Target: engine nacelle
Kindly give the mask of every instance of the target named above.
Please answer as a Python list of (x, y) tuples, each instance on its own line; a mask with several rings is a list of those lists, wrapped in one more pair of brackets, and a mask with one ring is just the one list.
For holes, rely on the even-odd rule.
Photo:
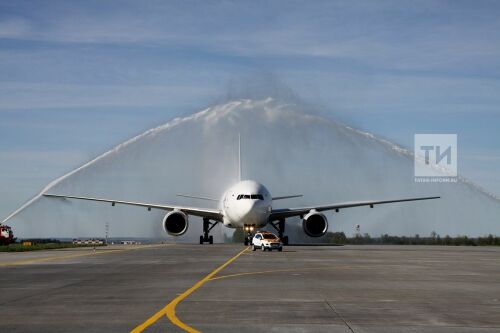
[(188, 216), (184, 212), (177, 210), (173, 210), (175, 211), (170, 212), (164, 217), (163, 222), (163, 227), (165, 231), (169, 234), (174, 236), (178, 236), (183, 235), (187, 231), (188, 227)]
[(328, 227), (328, 221), (325, 215), (314, 210), (311, 210), (303, 219), (302, 225), (304, 231), (308, 236), (313, 237), (320, 237), (326, 234)]

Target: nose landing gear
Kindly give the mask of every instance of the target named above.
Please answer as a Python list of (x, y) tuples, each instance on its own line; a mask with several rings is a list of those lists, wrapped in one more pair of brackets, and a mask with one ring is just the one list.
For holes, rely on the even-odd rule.
[(209, 218), (203, 218), (203, 235), (200, 235), (200, 244), (209, 243), (209, 244), (213, 244), (213, 236), (208, 233), (219, 223), (218, 221), (212, 222), (211, 223)]
[(244, 227), (244, 231), (246, 234), (245, 233), (244, 245), (247, 246), (252, 244), (253, 235), (255, 228), (255, 226), (253, 225), (245, 225)]

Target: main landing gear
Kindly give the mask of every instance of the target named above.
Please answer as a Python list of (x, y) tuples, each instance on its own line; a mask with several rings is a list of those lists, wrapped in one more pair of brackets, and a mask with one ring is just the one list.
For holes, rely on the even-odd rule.
[(278, 232), (278, 236), (281, 240), (283, 244), (284, 245), (288, 245), (289, 239), (288, 241), (288, 236), (284, 236), (283, 234), (285, 231), (285, 219), (282, 219), (276, 222), (270, 222), (271, 226), (273, 226), (276, 230)]
[(245, 225), (244, 227), (245, 237), (244, 241), (244, 245), (247, 246), (252, 244), (253, 235), (255, 228), (255, 226), (253, 225)]
[(209, 218), (203, 218), (203, 235), (200, 235), (200, 244), (209, 243), (209, 244), (213, 244), (213, 236), (208, 233), (220, 222), (216, 221), (211, 223)]

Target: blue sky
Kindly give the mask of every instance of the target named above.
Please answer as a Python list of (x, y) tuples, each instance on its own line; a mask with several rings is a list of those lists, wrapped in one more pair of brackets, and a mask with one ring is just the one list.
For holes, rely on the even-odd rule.
[(111, 147), (140, 132), (177, 116), (189, 113), (225, 99), (234, 84), (263, 73), (270, 74), (289, 86), (304, 100), (320, 107), (328, 116), (375, 133), (407, 147), (412, 147), (414, 133), (457, 133), (459, 140), (459, 173), (500, 196), (500, 19), (500, 2), (491, 1), (174, 1), (0, 1), (0, 216), (6, 216), (50, 181)]

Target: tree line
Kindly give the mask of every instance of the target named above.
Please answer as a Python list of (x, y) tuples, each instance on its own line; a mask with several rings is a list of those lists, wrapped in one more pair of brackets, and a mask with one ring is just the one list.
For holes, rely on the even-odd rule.
[[(371, 244), (388, 245), (436, 245), (459, 246), (500, 246), (500, 237), (492, 234), (481, 237), (469, 237), (464, 235), (452, 237), (448, 235), (442, 237), (434, 231), (428, 236), (421, 236), (417, 234), (413, 236), (399, 236), (383, 234), (377, 237), (371, 237), (368, 233), (360, 234), (351, 237), (347, 237), (344, 232), (329, 232), (318, 240), (310, 238), (310, 243), (325, 243), (343, 245), (367, 245)], [(225, 242), (229, 242), (242, 243), (244, 239), (245, 234), (242, 228), (238, 228), (234, 232), (232, 237), (225, 236)], [(303, 238), (300, 243), (304, 242)]]
[(442, 237), (433, 231), (430, 236), (426, 236), (422, 237), (417, 234), (413, 236), (399, 236), (383, 234), (378, 237), (372, 237), (367, 233), (360, 235), (359, 234), (352, 237), (347, 237), (344, 232), (328, 232), (326, 235), (326, 239), (327, 243), (336, 244), (372, 244), (395, 245), (437, 245), (460, 246), (500, 246), (500, 237), (491, 234), (483, 237), (470, 237), (463, 235), (452, 237), (448, 235)]

